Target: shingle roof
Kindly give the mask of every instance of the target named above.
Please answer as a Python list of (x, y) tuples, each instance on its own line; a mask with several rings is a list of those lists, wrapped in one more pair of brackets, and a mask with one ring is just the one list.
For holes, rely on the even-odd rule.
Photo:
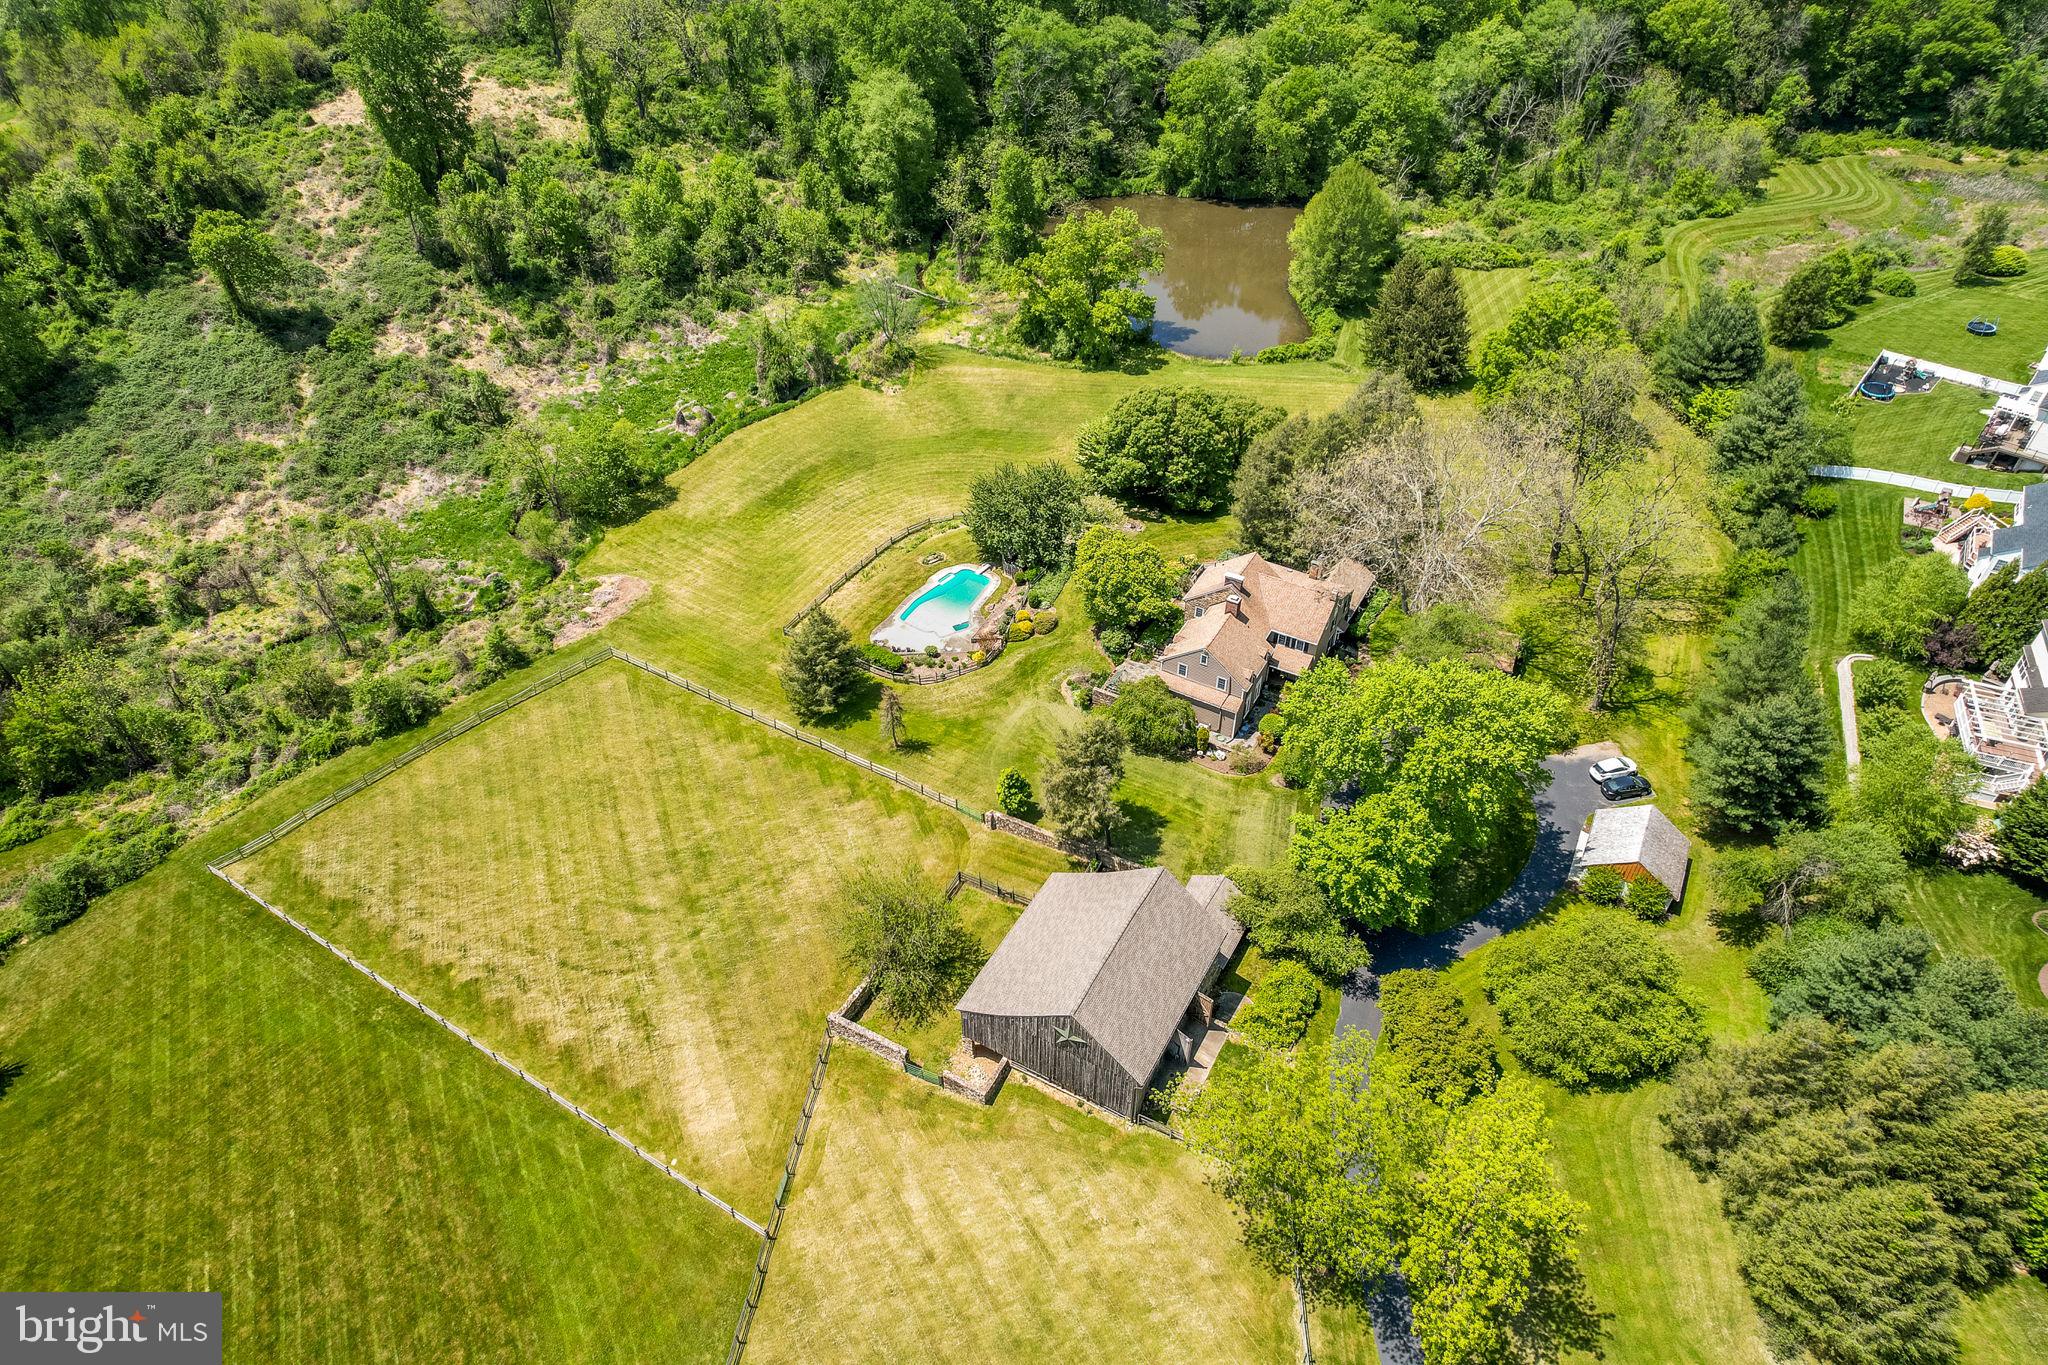
[(2030, 572), (2048, 561), (2048, 482), (2028, 485), (2022, 493), (2014, 524), (1997, 529), (1993, 534), (1990, 551), (1993, 556), (2018, 555), (2020, 573)]
[(1225, 923), (1232, 934), (1241, 932), (1222, 910), (1205, 903), (1219, 892), (1206, 878), (1203, 899), (1193, 895), (1161, 867), (1119, 872), (1053, 874), (1035, 896), (959, 1002), (961, 1012), (1005, 1016), (1074, 1018), (1129, 1075), (1142, 1083), (1150, 1079), (1188, 1005), (1225, 943)]
[(1689, 840), (1658, 808), (1648, 804), (1597, 810), (1576, 861), (1580, 869), (1595, 866), (1639, 863), (1675, 897), (1682, 896), (1690, 861)]
[[(1206, 649), (1233, 681), (1233, 693), (1245, 690), (1269, 657), (1287, 673), (1300, 674), (1314, 660), (1309, 653), (1267, 640), (1273, 631), (1315, 644), (1321, 640), (1341, 599), (1356, 607), (1375, 581), (1370, 571), (1352, 559), (1339, 562), (1324, 579), (1269, 562), (1253, 551), (1203, 566), (1183, 601), (1205, 605), (1203, 616), (1189, 615), (1160, 656), (1162, 662)], [(1194, 695), (1201, 691), (1188, 683), (1213, 684), (1214, 678), (1197, 679), (1191, 666), (1190, 679), (1174, 689)], [(1243, 620), (1218, 603), (1232, 594), (1239, 596)]]

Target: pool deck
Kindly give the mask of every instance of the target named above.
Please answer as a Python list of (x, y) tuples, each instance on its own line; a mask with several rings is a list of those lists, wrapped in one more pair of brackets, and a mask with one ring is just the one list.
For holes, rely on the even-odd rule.
[[(921, 653), (929, 646), (936, 645), (943, 651), (970, 648), (980, 614), (1001, 583), (998, 570), (990, 564), (950, 564), (937, 569), (918, 589), (908, 596), (869, 637), (873, 643), (911, 654)], [(954, 620), (941, 625), (913, 620), (913, 604), (946, 579), (961, 572), (974, 572), (987, 580), (964, 611), (950, 613)], [(960, 615), (966, 616), (964, 623), (957, 622)]]

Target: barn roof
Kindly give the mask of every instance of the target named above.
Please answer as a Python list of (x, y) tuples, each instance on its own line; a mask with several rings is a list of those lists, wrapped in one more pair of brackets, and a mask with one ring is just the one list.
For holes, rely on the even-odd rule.
[(1234, 950), (1242, 929), (1221, 909), (1235, 889), (1223, 878), (1200, 878), (1201, 895), (1192, 894), (1161, 867), (1119, 872), (1053, 874), (1035, 896), (959, 1002), (962, 1013), (1028, 1017), (1072, 1017), (1129, 1074), (1141, 1083), (1150, 1078), (1188, 1005), (1202, 985), (1218, 955)]
[(1683, 894), (1690, 861), (1689, 840), (1660, 810), (1650, 804), (1596, 810), (1576, 860), (1581, 868), (1639, 863), (1676, 898)]

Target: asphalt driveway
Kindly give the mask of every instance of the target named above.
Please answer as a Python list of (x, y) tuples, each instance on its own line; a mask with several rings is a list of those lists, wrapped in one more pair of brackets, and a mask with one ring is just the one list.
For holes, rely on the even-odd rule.
[(1543, 763), (1552, 780), (1534, 799), (1538, 828), (1532, 856), (1507, 892), (1477, 917), (1438, 934), (1422, 935), (1393, 930), (1370, 939), (1374, 969), (1344, 989), (1337, 1026), (1339, 1036), (1358, 1028), (1376, 1036), (1382, 1023), (1377, 998), (1377, 974), (1412, 968), (1442, 968), (1535, 917), (1566, 883), (1578, 837), (1588, 815), (1605, 804), (1586, 771), (1593, 761), (1620, 754), (1615, 745), (1602, 742), (1549, 758)]

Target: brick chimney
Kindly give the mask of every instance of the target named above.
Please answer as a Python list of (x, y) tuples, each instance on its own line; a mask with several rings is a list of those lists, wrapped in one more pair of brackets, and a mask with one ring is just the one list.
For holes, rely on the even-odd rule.
[(1232, 616), (1242, 621), (1246, 619), (1242, 604), (1242, 599), (1238, 594), (1232, 593), (1226, 599), (1227, 609)]

